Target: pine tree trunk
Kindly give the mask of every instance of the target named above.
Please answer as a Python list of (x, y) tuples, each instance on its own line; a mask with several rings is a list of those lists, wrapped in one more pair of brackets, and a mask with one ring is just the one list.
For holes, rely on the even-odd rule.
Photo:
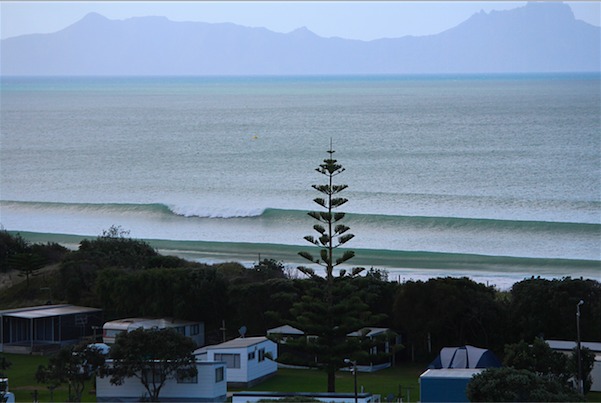
[(336, 370), (332, 368), (329, 368), (327, 374), (327, 379), (328, 387), (327, 391), (332, 393), (336, 392), (335, 379)]

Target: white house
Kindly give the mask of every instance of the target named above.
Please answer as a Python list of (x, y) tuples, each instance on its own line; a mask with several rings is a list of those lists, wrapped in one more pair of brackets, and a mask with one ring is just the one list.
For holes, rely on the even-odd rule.
[(229, 386), (240, 387), (250, 387), (276, 374), (278, 366), (275, 360), (277, 357), (277, 345), (272, 341), (264, 337), (248, 337), (246, 338), (238, 338), (216, 345), (206, 346), (193, 352), (201, 361), (221, 361), (226, 363), (227, 367), (227, 382)]
[(103, 342), (107, 344), (113, 344), (117, 335), (125, 331), (132, 331), (139, 328), (150, 329), (161, 329), (172, 328), (178, 332), (190, 338), (196, 343), (197, 347), (203, 346), (205, 342), (204, 335), (204, 323), (180, 320), (169, 318), (154, 319), (146, 318), (127, 318), (106, 322), (103, 326)]
[[(581, 348), (587, 348), (595, 354), (595, 360), (591, 375), (592, 382), (590, 391), (601, 392), (601, 342), (581, 342)], [(545, 340), (551, 349), (566, 354), (571, 354), (574, 348), (576, 348), (576, 342), (572, 341), (558, 340)]]
[[(159, 394), (159, 399), (164, 402), (225, 402), (227, 393), (227, 369), (224, 362), (208, 362), (196, 361), (197, 373), (196, 377), (177, 377), (173, 379), (168, 379)], [(128, 378), (120, 385), (114, 385), (110, 383), (110, 377), (101, 378), (96, 376), (96, 402), (137, 402), (148, 396), (145, 388), (137, 377)], [(107, 364), (111, 364), (111, 360), (107, 360)]]

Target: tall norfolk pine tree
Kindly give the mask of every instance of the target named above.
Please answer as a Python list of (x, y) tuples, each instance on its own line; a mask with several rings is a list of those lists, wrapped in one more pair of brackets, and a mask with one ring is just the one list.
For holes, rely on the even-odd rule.
[(363, 356), (362, 341), (360, 337), (347, 337), (348, 334), (365, 326), (372, 316), (352, 282), (352, 277), (358, 275), (363, 269), (353, 269), (349, 276), (342, 270), (339, 277), (334, 277), (333, 268), (354, 257), (354, 251), (345, 251), (340, 258), (334, 258), (334, 250), (354, 237), (348, 232), (349, 227), (340, 223), (346, 214), (333, 211), (347, 202), (346, 198), (339, 197), (339, 193), (346, 189), (348, 185), (334, 185), (333, 178), (343, 172), (344, 168), (332, 157), (334, 152), (330, 146), (329, 157), (315, 170), (328, 178), (325, 185), (313, 185), (313, 188), (325, 196), (314, 199), (315, 203), (322, 207), (325, 211), (308, 213), (320, 223), (313, 226), (319, 237), (305, 236), (306, 240), (320, 248), (320, 256), (316, 258), (308, 252), (298, 253), (313, 263), (323, 266), (326, 270), (325, 279), (319, 276), (310, 268), (298, 267), (301, 271), (309, 276), (308, 286), (304, 294), (291, 310), (292, 316), (296, 319), (290, 324), (302, 330), (307, 336), (298, 340), (287, 342), (287, 347), (302, 353), (296, 357), (303, 357), (298, 364), (323, 369), (327, 374), (327, 384), (328, 392), (335, 392), (335, 374), (341, 367), (347, 367), (346, 358), (357, 360)]
[[(314, 211), (307, 213), (313, 218), (323, 224), (314, 224), (313, 229), (321, 235), (317, 238), (310, 235), (303, 237), (309, 242), (321, 248), (320, 259), (314, 257), (308, 252), (298, 252), (301, 256), (312, 262), (323, 266), (326, 270), (326, 279), (330, 282), (333, 277), (333, 268), (354, 257), (354, 251), (347, 251), (339, 258), (334, 261), (334, 250), (352, 239), (354, 235), (346, 232), (351, 228), (338, 222), (345, 218), (345, 213), (332, 211), (345, 204), (349, 199), (336, 196), (348, 187), (347, 185), (333, 185), (333, 178), (346, 170), (333, 157), (334, 150), (330, 146), (329, 155), (315, 171), (327, 177), (328, 183), (321, 185), (311, 185), (315, 189), (327, 197), (314, 198), (314, 202), (326, 210), (319, 212)], [(310, 269), (298, 268), (304, 273), (312, 277), (316, 274)], [(353, 275), (359, 274), (356, 271)]]

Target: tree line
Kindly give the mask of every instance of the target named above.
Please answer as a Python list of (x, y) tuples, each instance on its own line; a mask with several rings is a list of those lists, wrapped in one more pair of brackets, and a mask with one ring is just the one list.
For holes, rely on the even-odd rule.
[[(300, 278), (287, 272), (283, 263), (272, 259), (264, 259), (248, 269), (236, 261), (209, 265), (191, 262), (173, 256), (162, 256), (145, 242), (127, 237), (103, 234), (94, 239), (82, 241), (77, 251), (65, 251), (55, 275), (47, 281), (52, 302), (63, 302), (102, 308), (106, 320), (134, 316), (165, 316), (205, 322), (208, 341), (220, 341), (223, 321), (227, 324), (227, 334), (232, 337), (237, 335), (237, 329), (245, 325), (249, 334), (262, 335), (267, 329), (297, 320), (291, 311), (293, 305), (320, 284), (317, 278)], [(515, 283), (509, 291), (502, 291), (466, 278), (438, 277), (425, 281), (389, 282), (385, 270), (369, 269), (362, 276), (349, 277), (343, 280), (352, 285), (358, 297), (375, 319), (365, 325), (391, 328), (403, 335), (406, 355), (426, 359), (435, 355), (442, 347), (469, 344), (489, 348), (501, 355), (505, 344), (533, 340), (537, 338), (575, 340), (576, 328), (576, 304), (582, 299), (580, 326), (582, 341), (601, 341), (601, 284), (598, 280), (573, 278), (549, 279), (531, 277)], [(0, 230), (0, 239), (21, 238)], [(5, 249), (6, 242), (0, 245), (0, 253), (10, 258), (11, 252)]]

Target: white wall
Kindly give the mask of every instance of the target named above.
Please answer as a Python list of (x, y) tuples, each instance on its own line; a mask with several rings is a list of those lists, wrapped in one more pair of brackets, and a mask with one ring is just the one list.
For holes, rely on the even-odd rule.
[[(258, 378), (277, 372), (277, 362), (273, 361), (277, 358), (277, 345), (273, 342), (269, 340), (264, 341), (248, 347), (230, 348), (222, 348), (210, 349), (207, 355), (207, 359), (211, 361), (215, 361), (215, 354), (240, 354), (240, 368), (228, 368), (227, 375), (228, 382), (250, 382)], [(259, 350), (264, 348), (266, 353), (270, 353), (274, 360), (265, 359), (259, 363)], [(252, 352), (255, 352), (255, 358), (249, 361), (247, 355)]]
[[(223, 363), (207, 362), (197, 362), (198, 378), (198, 383), (179, 383), (174, 379), (169, 379), (162, 388), (159, 397), (161, 400), (172, 399), (180, 401), (223, 401), (227, 393), (227, 369)], [(117, 401), (125, 399), (139, 401), (140, 397), (147, 393), (146, 390), (138, 378), (127, 378), (122, 385), (112, 385), (109, 377), (102, 378), (96, 377), (96, 391), (97, 401)], [(215, 372), (218, 367), (224, 367), (224, 380), (217, 383), (215, 381)]]

